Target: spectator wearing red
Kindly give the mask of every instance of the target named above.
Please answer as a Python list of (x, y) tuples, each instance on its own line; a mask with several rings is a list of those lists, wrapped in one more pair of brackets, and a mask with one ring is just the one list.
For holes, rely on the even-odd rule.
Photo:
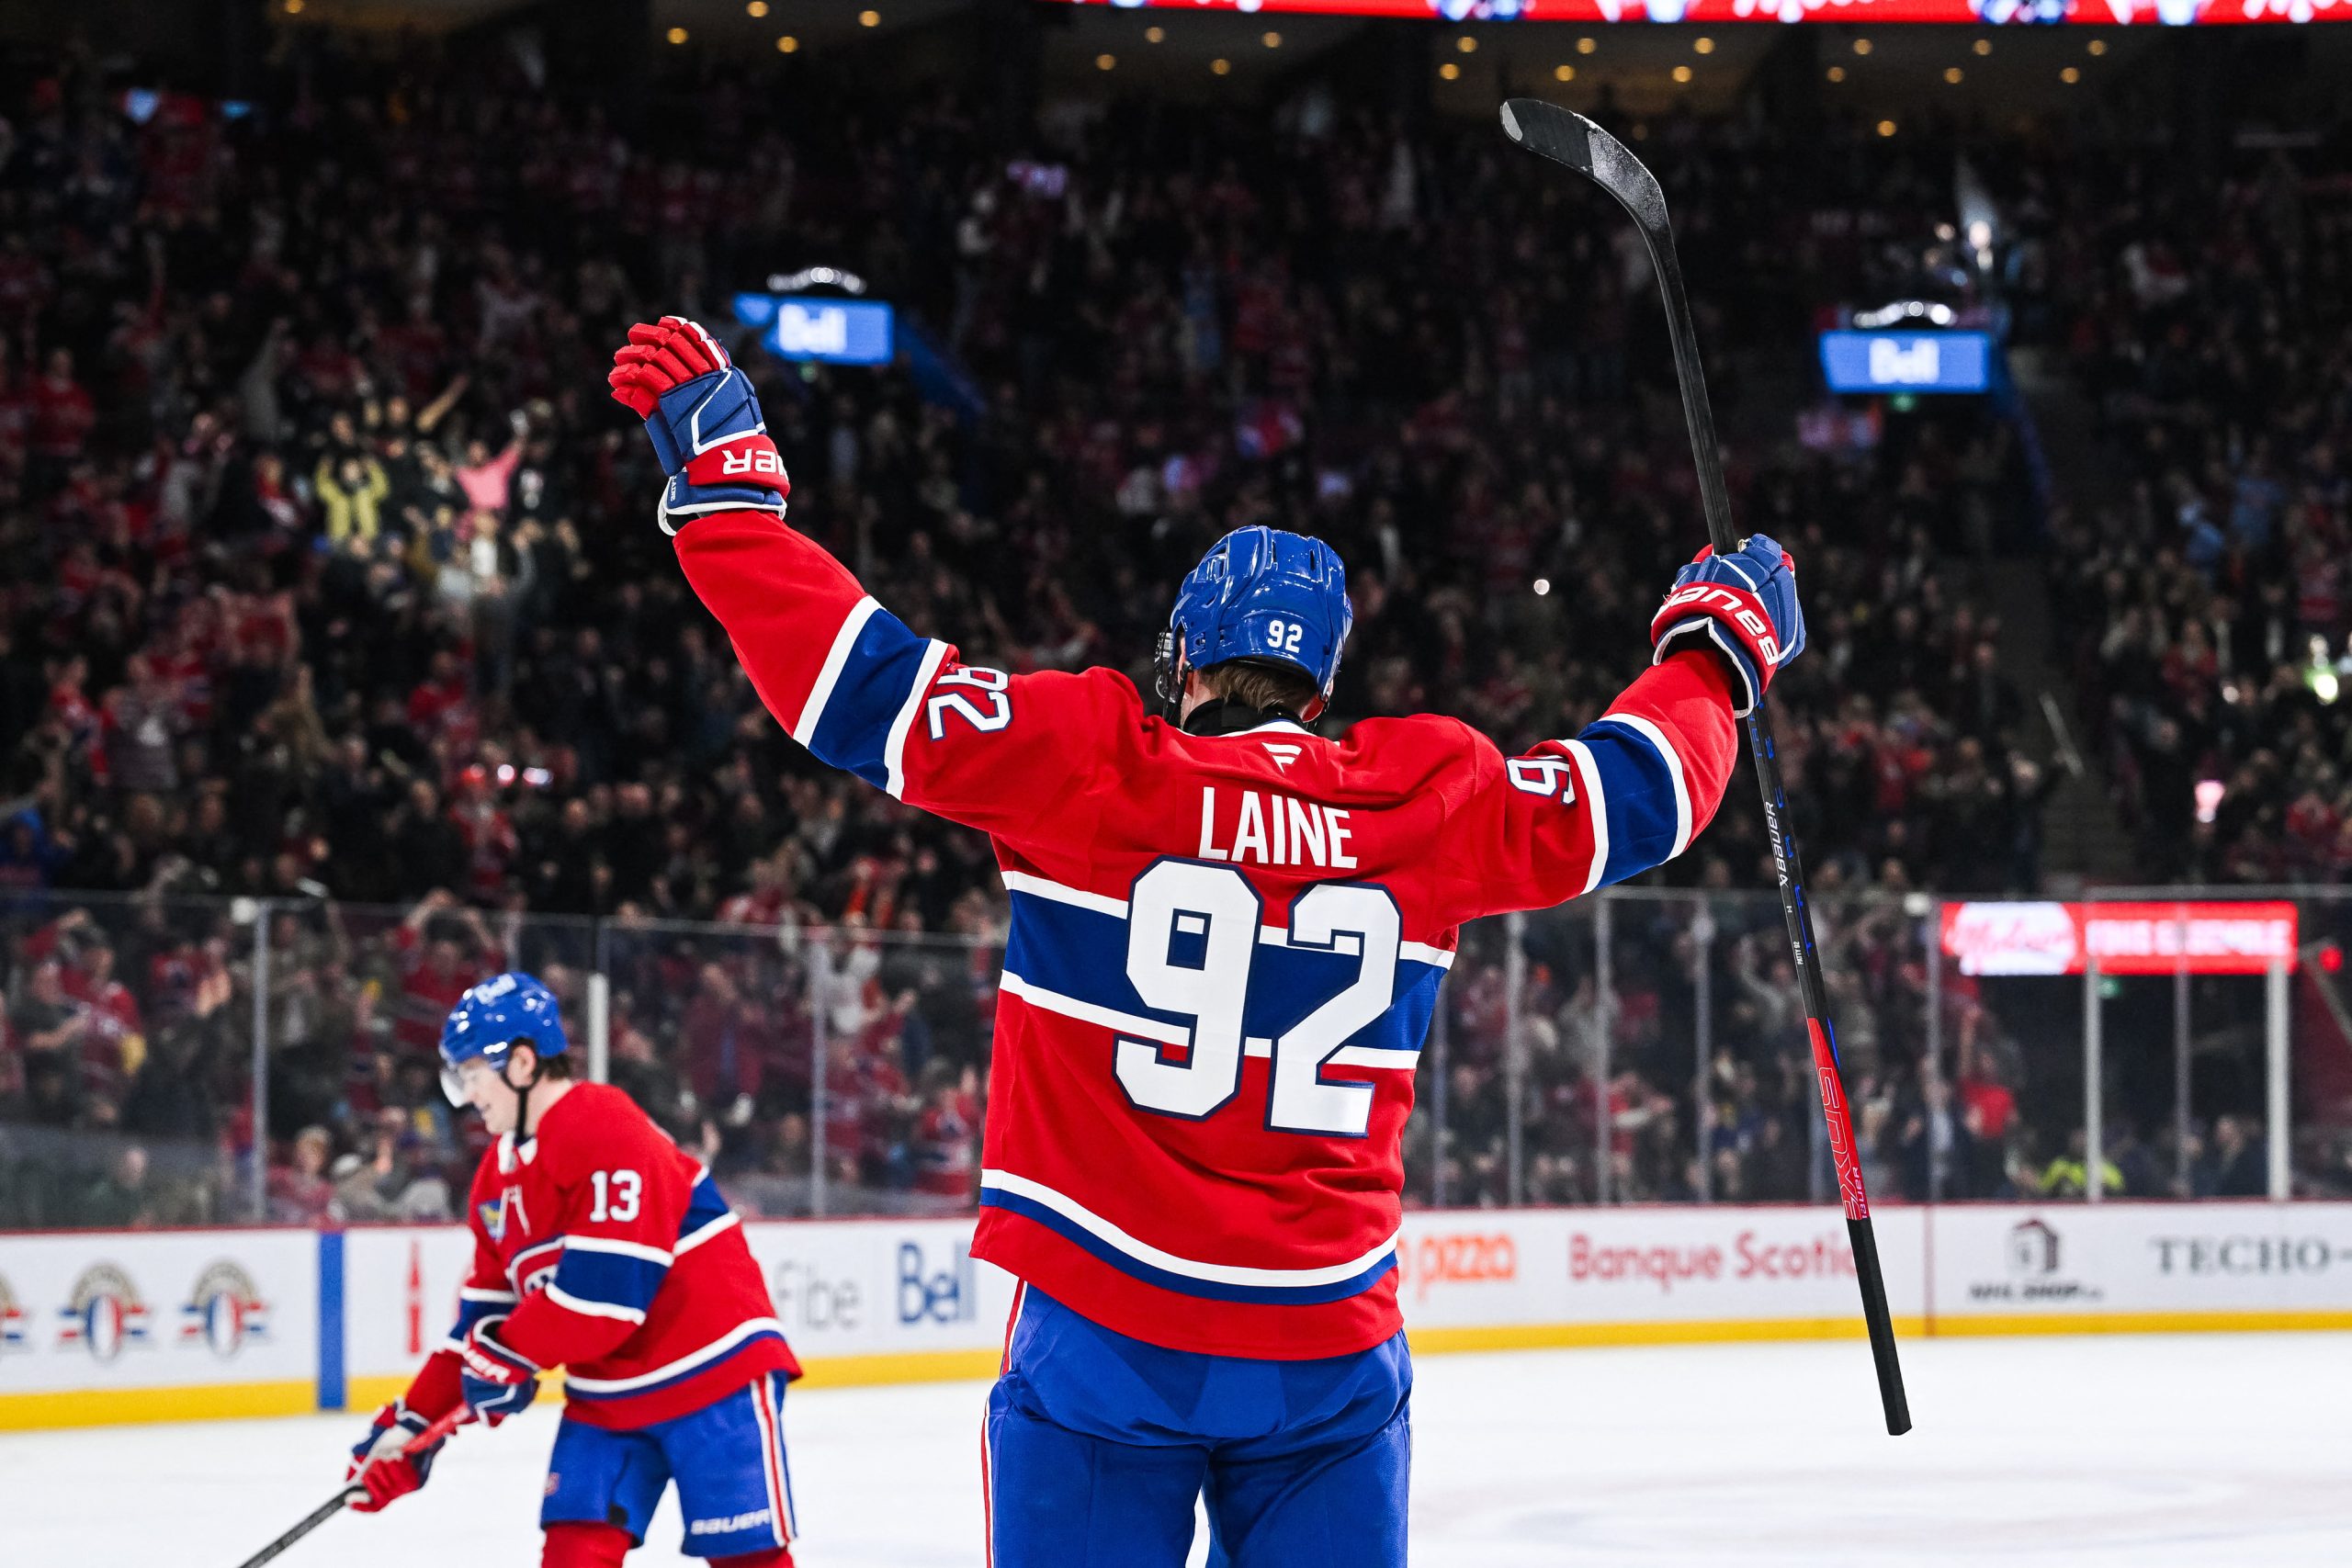
[(58, 473), (82, 455), (96, 423), (96, 410), (90, 394), (75, 378), (72, 351), (59, 346), (49, 353), (41, 375), (32, 389), (28, 449), (34, 457), (51, 465)]
[[(441, 1028), (464, 992), (477, 981), (505, 967), (505, 954), (491, 935), (479, 912), (462, 906), (447, 889), (435, 889), (413, 908), (394, 935), (393, 945), (401, 964), (399, 1007), (394, 1020), (394, 1036), (404, 1054), (428, 1057), (436, 1054)], [(471, 939), (471, 955), (455, 934), (460, 929)]]
[(769, 1008), (748, 997), (727, 964), (714, 961), (702, 965), (697, 975), (698, 989), (681, 1018), (678, 1032), (688, 1086), (711, 1114), (725, 1116), (744, 1100), (756, 1104), (779, 1062)]
[(923, 1069), (921, 1096), (922, 1104), (910, 1142), (914, 1190), (967, 1203), (976, 1200), (980, 1110), (977, 1068), (967, 1066), (961, 1072), (945, 1061), (933, 1061)]
[(495, 906), (505, 891), (509, 872), (521, 845), (511, 817), (502, 807), (494, 792), (488, 769), (478, 762), (462, 769), (448, 817), (464, 841), (468, 859), (469, 897), (483, 906)]
[(271, 1166), (266, 1185), (269, 1219), (278, 1224), (318, 1224), (339, 1219), (335, 1185), (326, 1173), (333, 1142), (326, 1128), (316, 1125), (303, 1128), (293, 1141), (289, 1162)]

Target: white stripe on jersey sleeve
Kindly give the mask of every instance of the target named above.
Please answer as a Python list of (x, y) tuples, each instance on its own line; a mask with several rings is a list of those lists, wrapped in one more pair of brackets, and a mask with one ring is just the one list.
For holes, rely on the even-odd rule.
[(894, 799), (903, 798), (904, 786), (902, 761), (906, 738), (948, 649), (946, 645), (933, 638), (929, 642), (908, 696), (888, 730), (884, 751), (887, 793)]
[(1579, 739), (1560, 742), (1574, 760), (1582, 784), (1581, 795), (1591, 825), (1592, 856), (1583, 893), (1589, 894), (1600, 884), (1607, 865), (1610, 840), (1606, 795), (1598, 764), (1589, 747)]
[(582, 1315), (607, 1318), (638, 1325), (644, 1323), (646, 1316), (645, 1311), (618, 1304), (576, 1297), (550, 1280), (544, 1289), (548, 1299), (557, 1304)]
[(1688, 848), (1692, 833), (1692, 810), (1681, 759), (1666, 733), (1649, 718), (1620, 711), (1611, 711), (1602, 716), (1603, 721), (1623, 725), (1640, 734), (1658, 752), (1670, 777), (1676, 809), (1676, 837), (1668, 859), (1677, 858)]
[(853, 608), (838, 630), (799, 716), (790, 730), (795, 740), (806, 748), (810, 744), (842, 670), (868, 620), (881, 609), (876, 598), (866, 594)]
[(680, 1239), (675, 1247), (675, 1256), (682, 1257), (740, 1223), (740, 1215), (730, 1210)]

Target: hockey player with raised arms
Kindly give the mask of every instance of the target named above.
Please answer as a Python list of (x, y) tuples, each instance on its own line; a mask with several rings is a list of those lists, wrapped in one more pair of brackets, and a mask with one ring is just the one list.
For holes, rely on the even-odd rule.
[(495, 1140), (477, 1169), (466, 1210), (475, 1248), (453, 1333), (355, 1449), (347, 1477), (368, 1491), (360, 1511), (375, 1511), (424, 1483), (439, 1443), (410, 1457), (402, 1451), (441, 1416), (458, 1408), (492, 1427), (531, 1404), (540, 1371), (564, 1366), (566, 1404), (542, 1504), (543, 1568), (616, 1568), (644, 1535), (662, 1494), (675, 1482), (685, 1528), (684, 1551), (727, 1568), (790, 1568), (793, 1514), (780, 1427), (784, 1385), (799, 1373), (739, 1224), (706, 1168), (684, 1152), (620, 1089), (575, 1080), (556, 998), (532, 976), (509, 972), (474, 986), (449, 1014), (440, 1042), (445, 1088), (453, 1104), (474, 1106)]
[(1017, 675), (970, 665), (883, 609), (831, 556), (785, 524), (789, 485), (749, 381), (699, 325), (673, 318), (633, 328), (609, 378), (616, 396), (643, 418), (669, 479), (657, 514), (693, 587), (721, 623), (770, 713), (815, 755), (903, 801), (989, 833), (1011, 902), (974, 1250), (1020, 1280), (982, 1446), (990, 1562), (997, 1568), (1177, 1568), (1204, 1497), (1218, 1558), (1242, 1568), (1374, 1568), (1405, 1562), (1411, 1375), (1396, 1300), (1401, 1147), (1420, 1045), (1463, 921), (1559, 903), (1677, 856), (1711, 820), (1735, 761), (1736, 722), (1804, 642), (1791, 562), (1769, 537), (1684, 567), (1653, 623), (1651, 666), (1585, 731), (1510, 758), (1459, 720), (1433, 716), (1362, 720), (1340, 739), (1316, 734), (1351, 620), (1340, 560), (1320, 541), (1259, 526), (1228, 534), (1183, 581), (1162, 644), (1158, 715), (1125, 676), (1105, 669)]

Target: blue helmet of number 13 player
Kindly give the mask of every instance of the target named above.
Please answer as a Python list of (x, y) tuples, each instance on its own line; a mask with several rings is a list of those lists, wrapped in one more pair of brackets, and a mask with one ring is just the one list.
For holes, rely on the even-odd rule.
[(465, 1062), (480, 1059), (503, 1076), (508, 1053), (515, 1043), (529, 1043), (541, 1058), (566, 1053), (568, 1043), (554, 994), (534, 976), (519, 971), (502, 974), (469, 988), (449, 1014), (440, 1038), (443, 1088), (452, 1105), (466, 1104), (458, 1071)]
[(1342, 562), (1328, 543), (1294, 533), (1255, 525), (1235, 530), (1215, 544), (1183, 581), (1160, 644), (1159, 694), (1171, 703), (1180, 700), (1182, 672), (1244, 659), (1293, 666), (1313, 680), (1318, 695), (1303, 717), (1313, 718), (1329, 699), (1352, 618)]

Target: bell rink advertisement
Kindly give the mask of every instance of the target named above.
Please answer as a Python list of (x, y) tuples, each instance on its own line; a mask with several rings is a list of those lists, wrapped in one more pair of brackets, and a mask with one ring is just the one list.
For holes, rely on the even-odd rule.
[[(452, 1225), (0, 1235), (0, 1428), (368, 1407), (396, 1393), (449, 1329), (472, 1246), (464, 1229)], [(1834, 1206), (1694, 1207), (1410, 1212), (1396, 1253), (1399, 1301), (1417, 1352), (1861, 1335), (1847, 1227)], [(1899, 1336), (2352, 1328), (2352, 1202), (1888, 1206), (1873, 1215)], [(745, 1222), (744, 1234), (811, 1385), (988, 1376), (996, 1365), (1012, 1294), (1010, 1276), (969, 1257), (970, 1220)]]

